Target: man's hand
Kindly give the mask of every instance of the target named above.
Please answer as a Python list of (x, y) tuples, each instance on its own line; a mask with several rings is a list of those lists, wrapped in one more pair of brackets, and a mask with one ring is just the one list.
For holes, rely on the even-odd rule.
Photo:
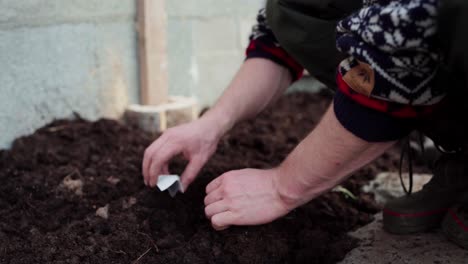
[(210, 219), (213, 227), (217, 230), (222, 230), (227, 228), (232, 225), (258, 225), (268, 223), (286, 214), (294, 208), (284, 202), (277, 191), (276, 182), (276, 176), (277, 170), (273, 169), (269, 170), (243, 169), (245, 170), (231, 171), (226, 173), (212, 181), (206, 188), (207, 195), (204, 200), (206, 216)]
[(168, 165), (171, 159), (178, 154), (182, 154), (189, 162), (181, 177), (182, 186), (185, 190), (195, 178), (208, 159), (210, 158), (215, 151), (220, 137), (212, 123), (204, 121), (204, 118), (196, 121), (173, 128), (169, 129), (146, 149), (143, 162), (142, 169), (145, 185), (152, 187), (156, 186), (159, 175), (164, 174), (169, 174)]
[(287, 214), (291, 210), (315, 198), (336, 186), (354, 171), (373, 160), (394, 144), (396, 142), (367, 142), (346, 130), (336, 118), (332, 105), (315, 129), (301, 142), (278, 168), (267, 170), (257, 170), (249, 169), (228, 172), (211, 182), (207, 187), (207, 195), (205, 199), (205, 212), (215, 229), (221, 230), (233, 225), (255, 225), (267, 223)]

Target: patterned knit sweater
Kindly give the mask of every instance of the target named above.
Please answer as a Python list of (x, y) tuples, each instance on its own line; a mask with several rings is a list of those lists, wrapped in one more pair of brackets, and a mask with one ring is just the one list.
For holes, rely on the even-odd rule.
[(437, 0), (402, 0), (398, 1), (380, 0), (365, 1), (364, 6), (360, 11), (339, 22), (337, 29), (338, 34), (337, 41), (337, 49), (351, 56), (341, 63), (339, 69), (342, 78), (351, 88), (360, 93), (383, 100), (412, 105), (430, 105), (440, 102), (444, 95), (443, 91), (437, 90), (436, 86), (432, 85), (439, 63), (439, 57), (436, 38), (436, 30)]
[[(430, 115), (435, 104), (442, 100), (445, 94), (434, 87), (432, 81), (436, 72), (439, 59), (435, 40), (436, 28), (436, 14), (437, 0), (364, 0), (362, 9), (341, 21), (337, 24), (337, 48), (350, 56), (337, 67), (337, 91), (334, 101), (335, 114), (344, 127), (360, 138), (369, 141), (384, 141), (400, 139), (414, 129), (414, 121), (420, 117)], [(247, 58), (264, 58), (269, 59), (289, 69), (295, 81), (302, 77), (303, 67), (282, 48), (268, 25), (265, 10), (261, 8), (257, 17), (257, 24), (253, 27), (249, 45), (246, 51)]]

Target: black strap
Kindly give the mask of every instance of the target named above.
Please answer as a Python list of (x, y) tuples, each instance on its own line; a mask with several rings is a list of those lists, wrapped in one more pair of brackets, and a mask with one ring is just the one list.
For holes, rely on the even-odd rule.
[[(412, 164), (413, 156), (413, 151), (411, 148), (410, 141), (410, 137), (408, 136), (404, 141), (401, 152), (400, 159), (399, 173), (400, 181), (404, 191), (408, 196), (412, 193), (413, 185), (413, 168)], [(404, 182), (402, 174), (402, 170), (404, 158), (406, 153), (408, 154), (408, 163), (409, 183), (409, 188), (406, 188), (406, 186)], [(421, 138), (420, 140), (420, 144), (422, 142)]]

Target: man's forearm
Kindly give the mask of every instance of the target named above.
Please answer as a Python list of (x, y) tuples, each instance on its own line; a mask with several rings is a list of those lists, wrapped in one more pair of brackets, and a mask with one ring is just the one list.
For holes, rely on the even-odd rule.
[(228, 87), (212, 108), (205, 114), (203, 118), (211, 121), (221, 136), (238, 122), (247, 118), (254, 116), (263, 110), (269, 104), (281, 96), (291, 83), (292, 78), (288, 69), (269, 60), (257, 58), (253, 58), (244, 62), (240, 69)]
[(348, 131), (339, 123), (331, 106), (317, 127), (299, 144), (278, 169), (275, 184), (283, 200), (293, 208), (301, 205), (313, 199), (337, 185), (353, 172), (365, 165), (379, 156), (395, 143), (394, 141), (390, 142), (370, 143), (358, 138)]

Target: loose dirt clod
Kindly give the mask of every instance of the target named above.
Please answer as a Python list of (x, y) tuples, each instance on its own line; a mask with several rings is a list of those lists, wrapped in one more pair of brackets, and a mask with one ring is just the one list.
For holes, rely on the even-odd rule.
[[(90, 122), (84, 120), (56, 121), (29, 136), (16, 139), (10, 151), (0, 151), (0, 263), (131, 263), (144, 254), (138, 263), (318, 263), (322, 264), (338, 262), (357, 242), (346, 235), (348, 231), (370, 222), (373, 216), (379, 209), (374, 203), (371, 195), (361, 191), (361, 187), (380, 171), (396, 170), (400, 154), (393, 150), (343, 183), (343, 187), (355, 195), (358, 200), (348, 199), (341, 193), (331, 192), (293, 211), (286, 216), (270, 224), (254, 227), (234, 227), (221, 232), (214, 231), (204, 213), (205, 186), (212, 180), (227, 171), (244, 168), (270, 168), (278, 165), (317, 123), (330, 102), (330, 96), (301, 93), (288, 95), (255, 119), (241, 123), (221, 139), (216, 152), (200, 173), (199, 177), (184, 193), (173, 198), (155, 189), (149, 189), (142, 183), (141, 164), (144, 150), (154, 140), (150, 135), (132, 127), (110, 120)], [(170, 165), (170, 173), (181, 175), (187, 162), (177, 157)], [(96, 206), (108, 205), (112, 213), (107, 217), (89, 217), (96, 215)], [(73, 186), (72, 191), (56, 191), (61, 182), (67, 182), (67, 186)], [(109, 184), (109, 175), (118, 175), (119, 184)], [(63, 179), (71, 173), (78, 179)], [(74, 193), (79, 190), (83, 193), (79, 196)]]
[(137, 203), (137, 199), (134, 197), (129, 197), (128, 199), (124, 199), (122, 202), (122, 208), (124, 209), (128, 209), (130, 208)]
[(83, 195), (83, 189), (82, 191), (83, 185), (84, 185), (82, 180), (81, 179), (77, 179), (75, 180), (69, 175), (64, 178), (62, 184), (65, 188), (75, 193), (75, 194), (80, 196)]
[(109, 206), (108, 204), (103, 207), (98, 208), (96, 211), (96, 216), (98, 216), (104, 219), (108, 219), (109, 217)]
[(107, 181), (112, 184), (115, 185), (119, 183), (120, 181), (120, 179), (113, 176), (111, 176), (107, 178)]

